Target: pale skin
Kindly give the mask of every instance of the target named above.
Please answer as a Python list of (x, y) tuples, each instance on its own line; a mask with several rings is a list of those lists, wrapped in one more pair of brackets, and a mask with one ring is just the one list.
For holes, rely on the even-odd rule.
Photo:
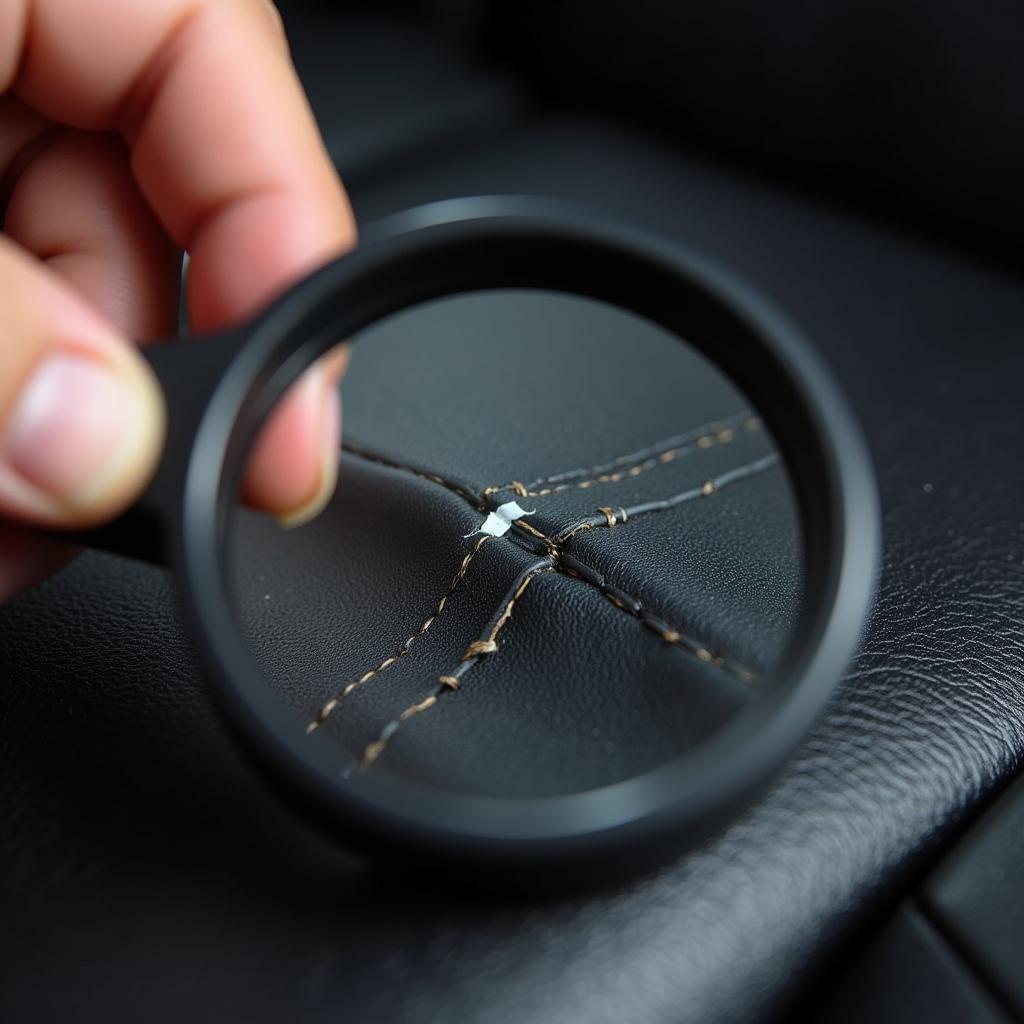
[[(66, 548), (36, 531), (79, 528), (107, 520), (129, 505), (147, 483), (163, 447), (164, 399), (134, 346), (174, 332), (181, 250), (191, 253), (187, 300), (192, 327), (201, 333), (245, 318), (307, 271), (353, 246), (356, 230), (346, 195), (328, 157), (293, 69), (278, 13), (269, 0), (0, 0), (0, 331), (0, 602), (44, 577), (67, 558)], [(307, 373), (271, 418), (251, 458), (245, 488), (245, 501), (293, 525), (316, 515), (334, 489), (340, 424), (336, 385), (345, 367), (341, 351)]]

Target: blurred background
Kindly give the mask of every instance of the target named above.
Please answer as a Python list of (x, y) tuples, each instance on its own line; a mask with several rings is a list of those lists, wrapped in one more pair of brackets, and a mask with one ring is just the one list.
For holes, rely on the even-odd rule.
[[(983, 11), (946, 1), (749, 4), (740, 0), (667, 4), (659, 0), (491, 3), (480, 0), (390, 0), (374, 3), (282, 0), (294, 53), (334, 156), (356, 197), (370, 181), (412, 170), (429, 179), (431, 159), (452, 159), (456, 147), (479, 160), (509, 152), (512, 139), (547, 139), (549, 159), (559, 136), (586, 121), (593, 133), (589, 143), (629, 159), (613, 130), (601, 137), (594, 124), (635, 131), (638, 144), (656, 141), (705, 161), (720, 162), (1000, 259), (1018, 262), (1024, 163), (1024, 70), (1018, 58), (1022, 26), (1019, 5), (1008, 2), (985, 3)], [(544, 174), (519, 167), (523, 187), (565, 189), (553, 165)], [(634, 193), (642, 186), (636, 179), (619, 182), (621, 190)], [(581, 174), (580, 191), (597, 191)]]

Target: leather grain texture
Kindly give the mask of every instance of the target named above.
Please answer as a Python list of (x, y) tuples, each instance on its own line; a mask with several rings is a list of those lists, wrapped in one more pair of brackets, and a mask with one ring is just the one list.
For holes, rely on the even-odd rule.
[[(294, 706), (342, 746), (350, 766), (402, 712), (429, 697), (439, 676), (459, 672), (463, 653), (512, 598), (516, 577), (557, 541), (572, 572), (535, 578), (515, 605), (493, 653), (474, 666), (458, 693), (400, 723), (384, 754), (375, 750), (373, 770), (405, 774), (452, 789), (494, 795), (546, 796), (611, 783), (665, 763), (704, 737), (752, 697), (755, 677), (771, 666), (784, 644), (799, 599), (800, 551), (792, 497), (768, 435), (732, 386), (708, 362), (655, 326), (601, 304), (532, 292), (502, 291), (448, 299), (391, 319), (358, 338), (345, 390), (348, 431), (386, 448), (358, 443), (340, 459), (343, 487), (325, 515), (304, 530), (285, 532), (258, 516), (245, 516), (232, 534), (245, 631)], [(473, 532), (483, 523), (482, 494), (494, 488), (490, 508), (517, 494), (532, 534), (516, 527), (484, 548)], [(637, 510), (613, 527), (598, 509), (609, 503)], [(653, 439), (659, 456), (628, 455)], [(701, 496), (704, 480), (726, 480), (715, 493)], [(685, 499), (667, 508), (658, 503), (679, 495)], [(457, 477), (457, 492), (437, 482)]]
[[(881, 228), (712, 167), (608, 125), (553, 119), (356, 193), (357, 210), (363, 218), (429, 198), (494, 191), (537, 192), (592, 200), (728, 261), (796, 316), (832, 363), (865, 426), (880, 476), (886, 535), (880, 598), (864, 648), (831, 708), (769, 793), (714, 841), (653, 874), (605, 891), (546, 900), (461, 894), (413, 868), (403, 877), (379, 875), (314, 834), (279, 805), (240, 760), (211, 707), (177, 619), (170, 581), (157, 571), (93, 554), (0, 612), (0, 862), (5, 903), (0, 1007), (7, 1019), (212, 1019), (718, 1022), (783, 1017), (806, 975), (855, 939), (860, 921), (903, 888), (913, 867), (954, 835), (961, 821), (1018, 766), (1024, 745), (1024, 477), (1018, 466), (1024, 419), (1018, 388), (1024, 369), (1024, 289), (1020, 282)], [(602, 613), (609, 632), (637, 624), (589, 592), (576, 606), (554, 594), (548, 606), (523, 604), (526, 630), (545, 661), (567, 650), (562, 620), (528, 621), (545, 607), (569, 617)], [(457, 551), (404, 540), (395, 548), (385, 547), (408, 566), (392, 624), (416, 626), (410, 609)], [(423, 483), (398, 487), (412, 523), (425, 500), (435, 521), (462, 525), (465, 509)], [(443, 449), (467, 473), (494, 465), (505, 446), (461, 434)], [(381, 545), (351, 577), (369, 603), (395, 584)], [(534, 452), (537, 474), (561, 470), (568, 425)], [(401, 403), (379, 398), (379, 413), (349, 411), (388, 430), (401, 422)], [(441, 409), (414, 427), (423, 440), (447, 436)], [(407, 770), (421, 770), (419, 754), (396, 748)], [(654, 638), (632, 631), (635, 648)], [(526, 643), (506, 652), (531, 657)], [(674, 589), (652, 577), (658, 595)]]

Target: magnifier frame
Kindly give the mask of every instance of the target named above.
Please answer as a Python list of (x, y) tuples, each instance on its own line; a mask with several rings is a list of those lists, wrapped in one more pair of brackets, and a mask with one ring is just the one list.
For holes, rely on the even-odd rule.
[[(338, 838), (382, 858), (424, 858), (451, 869), (514, 871), (633, 863), (702, 840), (770, 780), (821, 710), (855, 651), (871, 602), (880, 535), (875, 483), (865, 445), (837, 386), (808, 343), (770, 304), (709, 259), (559, 201), (492, 197), (442, 202), (390, 217), (365, 233), (358, 249), (306, 279), (236, 336), (231, 359), (205, 407), (184, 473), (184, 500), (175, 545), (188, 613), (228, 721), (268, 778)], [(720, 366), (749, 398), (777, 443), (789, 473), (804, 534), (805, 572), (801, 612), (782, 661), (743, 710), (698, 748), (640, 776), (589, 791), (534, 799), (485, 797), (444, 791), (382, 773), (342, 777), (351, 759), (324, 733), (305, 734), (305, 720), (285, 705), (244, 640), (231, 595), (227, 537), (247, 452), (262, 421), (301, 371), (334, 345), (392, 313), (448, 295), (503, 287), (565, 292), (624, 307), (672, 332)]]

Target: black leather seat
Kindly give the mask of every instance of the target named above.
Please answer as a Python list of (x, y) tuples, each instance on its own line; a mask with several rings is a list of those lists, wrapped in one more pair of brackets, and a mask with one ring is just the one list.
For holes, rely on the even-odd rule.
[[(542, 899), (467, 894), (412, 867), (401, 877), (374, 872), (294, 819), (242, 762), (218, 721), (176, 616), (171, 580), (159, 571), (93, 553), (0, 612), (2, 875), (8, 897), (0, 1003), (8, 1019), (527, 1020), (717, 1021), (778, 1018), (800, 995), (808, 975), (835, 963), (955, 835), (965, 816), (1012, 773), (1024, 748), (1024, 713), (1022, 404), (1024, 288), (1013, 275), (852, 213), (828, 207), (606, 121), (561, 113), (526, 117), (502, 80), (493, 122), (463, 142), (352, 180), (361, 219), (430, 199), (472, 193), (527, 192), (589, 200), (732, 264), (799, 320), (834, 367), (865, 427), (880, 477), (886, 532), (881, 595), (863, 651), (828, 713), (771, 791), (713, 842), (655, 873), (600, 892)], [(347, 430), (360, 441), (484, 484), (587, 464), (738, 411), (724, 396), (672, 427), (673, 403), (627, 404), (579, 438), (572, 425), (593, 413), (585, 395), (629, 394), (647, 378), (617, 354), (618, 329), (593, 343), (603, 357), (575, 370), (567, 355), (524, 409), (531, 363), (545, 353), (540, 313), (521, 351), (485, 382), (464, 339), (467, 319), (492, 315), (468, 306), (450, 314), (464, 329), (416, 349), (399, 335), (358, 351), (347, 393)], [(455, 496), (423, 480), (345, 455), (342, 496), (354, 533), (339, 547), (352, 589), (340, 588), (330, 656), (364, 663), (385, 633), (401, 640), (455, 569), (473, 518)], [(676, 523), (718, 567), (687, 594), (686, 546), (663, 534), (618, 554), (644, 563), (645, 598), (686, 615), (711, 608), (699, 631), (756, 663), (797, 588), (794, 551), (782, 550), (787, 502), (764, 479), (746, 494), (777, 503), (760, 536), (728, 535), (720, 517)], [(535, 604), (526, 604), (485, 707), (525, 731), (496, 731), (478, 750), (505, 755), (536, 738), (529, 723), (556, 721), (572, 692), (525, 712), (514, 683), (546, 665), (556, 686), (563, 657), (599, 686), (604, 643), (646, 658), (655, 697), (666, 654), (656, 639), (598, 595), (559, 578)], [(466, 602), (417, 655), (432, 664), (473, 634), (474, 617), (490, 612), (522, 558), (495, 545)], [(445, 753), (447, 714), (423, 718), (416, 742), (394, 747), (394, 769), (450, 775), (468, 762)], [(339, 729), (364, 728), (408, 697), (415, 666), (410, 657)], [(473, 425), (519, 413), (511, 445)], [(760, 586), (726, 591), (724, 565), (741, 566)], [(344, 662), (294, 699), (312, 709)], [(764, 604), (765, 580), (784, 583), (786, 600)], [(580, 772), (610, 770), (606, 761), (579, 759)], [(338, 90), (358, 90), (338, 61)], [(698, 689), (709, 682), (699, 667), (686, 677)], [(497, 347), (525, 325), (505, 323)], [(395, 375), (395, 354), (416, 373)], [(694, 603), (718, 588), (722, 602)]]

